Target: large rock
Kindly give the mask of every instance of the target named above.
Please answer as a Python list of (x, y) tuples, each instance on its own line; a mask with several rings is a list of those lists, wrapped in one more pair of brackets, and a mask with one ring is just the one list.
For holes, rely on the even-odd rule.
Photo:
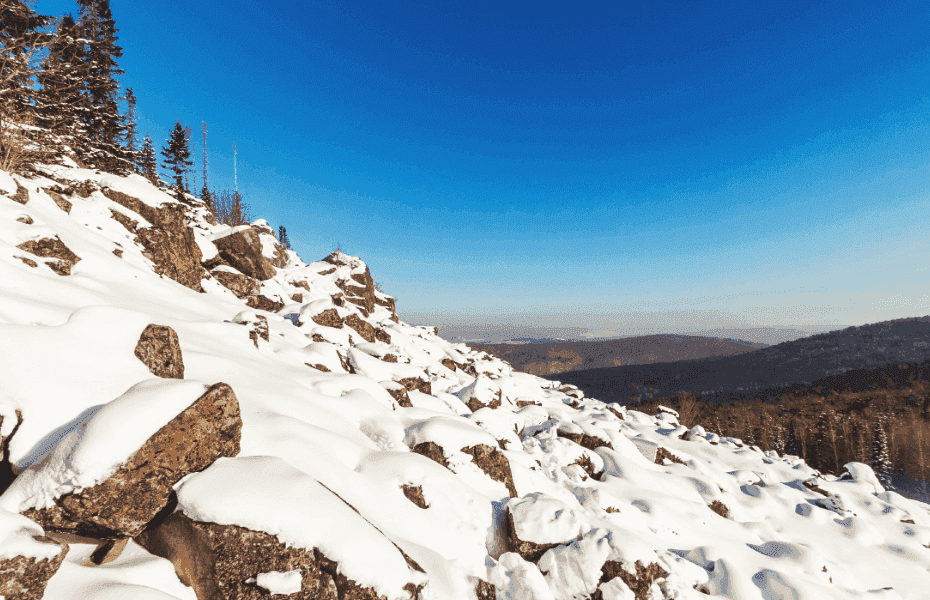
[(341, 329), (344, 325), (344, 321), (340, 318), (336, 309), (332, 308), (324, 310), (318, 314), (311, 317), (312, 321), (319, 325), (329, 327)]
[(73, 252), (57, 237), (51, 238), (45, 238), (37, 240), (32, 240), (21, 243), (16, 247), (39, 257), (57, 259), (56, 261), (48, 263), (48, 266), (54, 270), (58, 275), (65, 276), (70, 275), (73, 265), (82, 260)]
[(372, 343), (377, 340), (375, 327), (358, 317), (357, 315), (351, 314), (345, 318), (345, 324), (354, 330), (368, 342)]
[(141, 335), (135, 350), (135, 356), (147, 366), (152, 373), (158, 377), (180, 379), (184, 379), (184, 366), (178, 337), (176, 333), (171, 327), (161, 325), (149, 324)]
[(260, 289), (260, 285), (256, 279), (247, 275), (217, 268), (211, 271), (211, 274), (218, 282), (231, 291), (239, 298), (246, 298), (258, 294)]
[(138, 199), (110, 189), (105, 188), (101, 191), (111, 200), (137, 213), (151, 223), (151, 227), (141, 227), (136, 230), (138, 240), (144, 247), (143, 255), (154, 263), (156, 273), (170, 278), (195, 291), (202, 292), (201, 281), (207, 273), (201, 265), (202, 253), (195, 239), (192, 229), (187, 226), (184, 208), (180, 205), (167, 203), (157, 207), (150, 206)]
[(212, 386), (191, 405), (155, 433), (123, 464), (102, 483), (58, 497), (50, 507), (28, 509), (22, 513), (40, 524), (48, 531), (67, 533), (103, 539), (134, 537), (169, 503), (173, 485), (188, 474), (204, 470), (220, 457), (238, 455), (241, 425), (238, 402), (230, 386), (219, 383)]
[(48, 580), (57, 572), (67, 553), (69, 548), (68, 544), (56, 541), (48, 537), (35, 535), (32, 540), (41, 544), (59, 548), (56, 556), (49, 558), (18, 556), (10, 558), (0, 558), (0, 596), (6, 600), (37, 600), (43, 597)]
[(262, 243), (258, 233), (252, 229), (245, 229), (226, 236), (213, 240), (219, 254), (219, 259), (224, 263), (236, 269), (242, 273), (261, 281), (270, 279), (277, 273), (272, 263), (262, 255)]
[[(461, 452), (470, 455), (473, 463), (494, 480), (505, 484), (511, 498), (517, 496), (508, 459), (498, 448), (483, 444), (460, 448)], [(411, 448), (412, 452), (422, 455), (448, 468), (449, 464), (442, 448), (436, 443), (430, 441), (417, 444)]]
[(271, 299), (261, 294), (257, 294), (247, 298), (246, 303), (249, 307), (259, 310), (263, 310), (269, 312), (277, 312), (284, 307), (283, 303)]

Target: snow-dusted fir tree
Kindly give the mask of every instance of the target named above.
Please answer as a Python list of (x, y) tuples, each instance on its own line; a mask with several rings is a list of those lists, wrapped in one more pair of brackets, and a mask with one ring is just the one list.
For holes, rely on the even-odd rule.
[(157, 170), (157, 165), (154, 146), (150, 137), (147, 133), (142, 143), (139, 166), (141, 172), (149, 181), (155, 185), (159, 185), (159, 178)]
[(279, 226), (278, 237), (279, 243), (287, 249), (290, 249), (291, 247), (287, 234), (286, 229), (283, 225)]
[(887, 489), (891, 489), (892, 464), (889, 450), (889, 446), (887, 432), (887, 421), (885, 415), (881, 415), (877, 418), (874, 430), (873, 439), (872, 456), (870, 465), (881, 483)]
[(125, 136), (126, 148), (129, 154), (129, 158), (136, 170), (139, 171), (140, 148), (138, 147), (137, 116), (136, 108), (137, 100), (132, 88), (127, 88), (124, 98), (126, 105), (126, 111), (123, 117), (123, 121), (125, 126)]
[(40, 87), (36, 102), (37, 125), (52, 134), (62, 145), (66, 145), (79, 156), (87, 152), (87, 132), (84, 126), (89, 117), (90, 105), (84, 94), (87, 63), (79, 27), (69, 14), (58, 19), (54, 35), (38, 76)]
[(192, 162), (190, 158), (190, 152), (184, 128), (178, 120), (166, 141), (166, 146), (162, 149), (161, 154), (165, 159), (162, 166), (170, 171), (175, 182), (174, 189), (179, 198), (188, 190), (184, 183), (184, 178)]

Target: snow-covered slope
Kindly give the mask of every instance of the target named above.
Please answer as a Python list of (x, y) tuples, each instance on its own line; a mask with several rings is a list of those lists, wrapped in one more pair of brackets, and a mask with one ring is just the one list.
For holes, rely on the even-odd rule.
[[(0, 445), (15, 479), (0, 498), (0, 594), (12, 598), (42, 597), (13, 581), (43, 564), (51, 576), (43, 586), (46, 599), (294, 598), (557, 599), (731, 598), (736, 599), (930, 599), (930, 509), (882, 488), (866, 465), (851, 462), (843, 478), (823, 477), (798, 460), (680, 425), (671, 410), (656, 417), (586, 398), (577, 389), (516, 371), (502, 361), (440, 338), (435, 328), (411, 326), (397, 319), (392, 298), (375, 289), (365, 262), (338, 252), (310, 265), (279, 246), (264, 221), (237, 228), (213, 224), (203, 206), (180, 204), (138, 176), (122, 177), (57, 166), (43, 179), (27, 180), (0, 173)], [(126, 527), (88, 507), (103, 488), (120, 504), (151, 492), (129, 474), (151, 459), (200, 452), (164, 489), (170, 500), (149, 503), (152, 514)], [(227, 556), (233, 539), (260, 540), (264, 551)], [(225, 450), (199, 450), (223, 417)], [(262, 555), (289, 556), (283, 568)]]

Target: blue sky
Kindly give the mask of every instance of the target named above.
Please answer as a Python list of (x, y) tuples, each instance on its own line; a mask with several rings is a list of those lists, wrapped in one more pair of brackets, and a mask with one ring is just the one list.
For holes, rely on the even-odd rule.
[[(387, 292), (397, 296), (400, 315), (411, 322), (502, 327), (574, 326), (619, 332), (689, 331), (718, 326), (851, 325), (930, 313), (930, 6), (925, 2), (684, 2), (676, 3), (456, 2), (148, 2), (110, 0), (123, 48), (123, 85), (137, 92), (141, 128), (161, 143), (177, 118), (199, 131), (200, 121), (208, 122), (211, 185), (232, 188), (232, 142), (239, 147), (239, 186), (256, 215), (287, 228), (294, 247), (307, 262), (321, 258), (337, 245), (366, 261)], [(77, 11), (72, 0), (37, 0), (37, 11), (54, 15)]]

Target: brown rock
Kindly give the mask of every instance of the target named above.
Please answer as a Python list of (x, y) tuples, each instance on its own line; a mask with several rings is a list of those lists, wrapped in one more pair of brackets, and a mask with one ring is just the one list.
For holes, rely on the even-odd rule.
[(270, 312), (277, 312), (284, 307), (284, 303), (270, 299), (263, 295), (257, 294), (259, 295), (250, 296), (245, 303), (250, 307), (259, 310), (264, 310)]
[(339, 307), (345, 307), (345, 302), (344, 297), (342, 293), (338, 293), (331, 296), (331, 298), (334, 304)]
[[(617, 577), (621, 579), (634, 594), (635, 600), (647, 600), (650, 588), (655, 580), (666, 577), (670, 574), (654, 562), (644, 567), (640, 561), (636, 561), (635, 565), (636, 575), (632, 575), (625, 570), (620, 562), (608, 560), (602, 567), (601, 583), (605, 583)], [(602, 593), (600, 588), (591, 596), (592, 600), (602, 600)]]
[(292, 284), (293, 285), (304, 288), (307, 292), (311, 292), (310, 286), (306, 280), (301, 280), (299, 281), (291, 282)]
[(276, 274), (276, 270), (269, 260), (262, 255), (262, 244), (257, 232), (252, 229), (246, 229), (213, 241), (222, 261), (249, 276), (262, 281), (270, 279)]
[(388, 353), (381, 357), (381, 360), (385, 362), (396, 363), (398, 362), (398, 358), (396, 355)]
[(374, 330), (374, 334), (377, 341), (387, 344), (391, 344), (391, 338), (390, 334), (386, 331), (380, 328), (375, 327)]
[(446, 357), (441, 360), (441, 363), (449, 369), (453, 371), (457, 370), (456, 369), (456, 365), (454, 361), (450, 358)]
[(283, 268), (287, 266), (288, 260), (286, 249), (281, 244), (276, 244), (273, 253), (275, 258), (271, 259), (272, 266), (279, 268)]
[(341, 352), (337, 352), (342, 366), (345, 371), (351, 374), (355, 374), (356, 372), (350, 362), (348, 362)]
[(687, 464), (678, 457), (663, 447), (659, 446), (657, 450), (655, 461), (656, 464), (663, 465), (664, 463), (664, 459), (669, 459), (671, 462), (684, 465)]
[(475, 594), (477, 600), (496, 600), (497, 597), (496, 593), (496, 589), (494, 585), (479, 579), (474, 590)]
[(27, 265), (33, 268), (37, 268), (38, 267), (38, 263), (30, 259), (23, 257), (16, 257)]
[(291, 295), (291, 301), (299, 303), (303, 302), (303, 294), (301, 293), (296, 293)]
[(68, 544), (57, 542), (49, 537), (41, 536), (34, 536), (35, 540), (42, 543), (60, 546), (61, 550), (56, 558), (40, 560), (30, 557), (19, 556), (12, 558), (0, 559), (0, 596), (8, 600), (36, 600), (42, 598), (48, 581), (58, 570), (69, 549)]
[(411, 450), (413, 452), (422, 455), (447, 468), (448, 468), (448, 463), (444, 455), (442, 448), (433, 442), (423, 442), (414, 446)]
[(122, 249), (114, 249), (113, 252), (113, 254), (120, 258), (122, 257), (123, 251)]
[(404, 494), (408, 499), (420, 508), (425, 509), (429, 507), (424, 498), (423, 495), (421, 486), (411, 486), (405, 484), (401, 486)]
[(549, 550), (563, 544), (559, 543), (551, 543), (541, 544), (520, 539), (517, 534), (512, 512), (508, 508), (507, 513), (507, 522), (505, 530), (505, 534), (512, 548), (525, 560), (536, 564), (542, 556)]
[[(180, 580), (194, 588), (199, 600), (265, 600), (269, 593), (256, 585), (253, 580), (257, 574), (272, 571), (300, 571), (302, 578), (301, 591), (289, 597), (304, 600), (385, 600), (372, 589), (363, 587), (341, 573), (338, 564), (325, 556), (317, 549), (305, 549), (284, 544), (273, 535), (233, 525), (225, 525), (191, 520), (181, 512), (176, 512), (162, 523), (139, 536), (136, 540), (151, 553), (168, 559), (174, 564)], [(412, 600), (419, 598), (421, 586), (408, 585)]]
[[(613, 450), (612, 445), (609, 441), (603, 440), (597, 437), (582, 433), (573, 433), (562, 431), (557, 431), (557, 436), (568, 439), (588, 449), (593, 450), (599, 447), (604, 446)], [(658, 464), (662, 464), (660, 461)]]
[(596, 471), (592, 462), (589, 456), (586, 454), (575, 460), (573, 464), (579, 465), (588, 475), (590, 477), (599, 481), (604, 471)]
[(324, 365), (320, 364), (314, 364), (304, 363), (308, 366), (324, 372), (332, 372), (329, 368)]
[(723, 503), (715, 499), (709, 506), (712, 511), (725, 518), (728, 518), (729, 514), (729, 510), (727, 506)]
[[(21, 410), (16, 410), (15, 413), (17, 421), (15, 425), (7, 436), (0, 435), (0, 495), (10, 486), (16, 476), (11, 465), (9, 445), (12, 438), (17, 432), (23, 421)], [(2, 430), (5, 417), (0, 414), (0, 432)]]
[(17, 182), (16, 181), (17, 189), (15, 194), (11, 196), (12, 200), (21, 204), (26, 205), (29, 200), (29, 191)]
[(62, 210), (69, 214), (72, 208), (72, 203), (64, 198), (64, 197), (55, 190), (48, 188), (42, 188), (44, 192), (51, 197)]
[(267, 322), (267, 318), (262, 315), (256, 315), (255, 320), (243, 324), (249, 327), (249, 337), (254, 343), (257, 349), (259, 346), (259, 338), (269, 343), (270, 339), (269, 330)]
[(620, 412), (615, 409), (611, 407), (607, 407), (608, 410), (612, 413), (620, 420), (625, 420), (625, 418)]
[(431, 394), (431, 382), (417, 377), (398, 379), (397, 382), (405, 387), (407, 391), (417, 390), (427, 394)]
[(473, 413), (481, 408), (488, 407), (493, 409), (501, 406), (502, 400), (502, 390), (497, 390), (495, 397), (491, 399), (490, 403), (485, 403), (473, 396), (465, 403)]
[(118, 558), (128, 543), (129, 538), (121, 538), (123, 539), (106, 540), (98, 546), (90, 556), (91, 562), (97, 565), (109, 563)]
[(187, 225), (184, 207), (177, 204), (164, 204), (158, 207), (153, 207), (133, 197), (106, 188), (102, 191), (109, 199), (137, 213), (151, 223), (151, 227), (144, 227), (137, 230), (138, 240), (144, 247), (143, 255), (154, 263), (156, 273), (170, 278), (195, 291), (202, 292), (201, 281), (206, 273), (201, 264), (202, 254), (195, 240), (192, 229)]
[(43, 258), (54, 258), (59, 260), (48, 263), (49, 267), (62, 276), (70, 275), (72, 266), (82, 259), (75, 254), (57, 237), (51, 238), (45, 238), (35, 241), (31, 240), (18, 245), (17, 248)]
[(327, 309), (312, 317), (312, 321), (317, 324), (323, 326), (337, 328), (341, 329), (343, 326), (343, 320), (338, 315), (337, 311), (334, 309)]
[(358, 317), (357, 315), (352, 314), (344, 319), (345, 324), (354, 330), (368, 342), (374, 342), (377, 340), (375, 327)]
[(521, 408), (529, 405), (540, 406), (541, 406), (538, 402), (532, 401), (517, 401), (516, 403), (518, 408)]
[(222, 285), (233, 292), (239, 298), (246, 298), (258, 294), (260, 287), (259, 283), (255, 278), (239, 273), (235, 273), (216, 269), (210, 272), (217, 280)]
[(178, 337), (176, 333), (171, 327), (159, 325), (149, 324), (142, 333), (135, 349), (135, 356), (147, 366), (152, 373), (158, 377), (166, 378), (183, 379), (184, 375), (184, 366)]
[(219, 383), (212, 386), (189, 407), (160, 429), (113, 474), (101, 484), (59, 497), (51, 508), (29, 509), (23, 513), (50, 531), (107, 539), (134, 537), (168, 504), (173, 492), (172, 486), (187, 474), (204, 470), (218, 458), (237, 456), (239, 449), (241, 423), (238, 402), (230, 386)]
[(486, 445), (482, 444), (460, 449), (462, 452), (472, 455), (472, 460), (477, 466), (494, 480), (504, 483), (511, 497), (517, 497), (517, 493), (513, 482), (512, 475), (508, 460), (499, 449)]
[(314, 333), (311, 338), (313, 342), (326, 342), (328, 341), (319, 334)]
[(138, 221), (132, 219), (121, 212), (110, 209), (111, 217), (119, 223), (131, 233), (136, 233), (138, 228)]
[(29, 225), (33, 224), (34, 223), (33, 219), (30, 216), (27, 215), (17, 218), (17, 222), (23, 223)]
[(410, 400), (406, 388), (395, 382), (389, 382), (394, 385), (390, 385), (386, 382), (381, 383), (385, 388), (398, 403), (401, 407), (412, 408), (412, 404)]

